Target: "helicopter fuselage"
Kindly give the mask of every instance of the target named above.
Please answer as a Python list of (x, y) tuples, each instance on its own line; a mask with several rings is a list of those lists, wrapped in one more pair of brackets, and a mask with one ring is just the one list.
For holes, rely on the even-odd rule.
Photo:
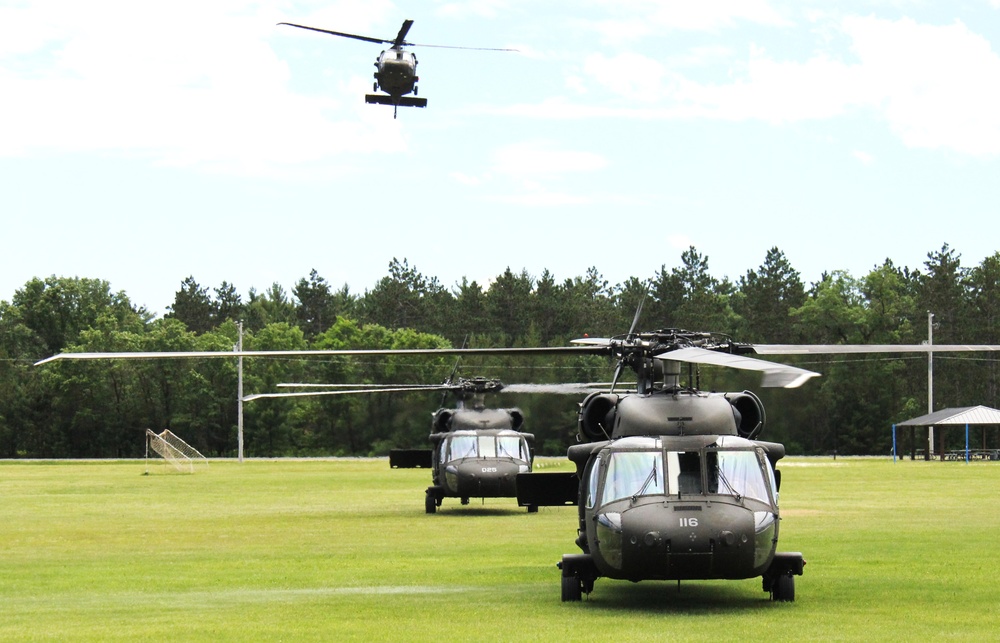
[[(518, 475), (531, 472), (533, 458), (532, 447), (534, 439), (533, 434), (517, 431), (523, 425), (523, 417), (519, 409), (493, 409), (480, 407), (475, 408), (439, 409), (433, 416), (431, 440), (432, 450), (393, 450), (390, 454), (390, 465), (397, 468), (428, 467), (432, 469), (432, 485), (426, 489), (425, 507), (426, 513), (435, 513), (445, 497), (459, 498), (462, 504), (468, 504), (470, 498), (514, 498), (517, 494), (516, 479)], [(538, 506), (528, 505), (528, 512), (535, 512)]]
[(416, 57), (413, 53), (394, 47), (381, 52), (375, 63), (376, 71), (374, 75), (377, 84), (377, 88), (397, 99), (402, 96), (416, 92), (415, 84), (418, 79), (416, 72), (417, 62)]
[[(581, 593), (589, 593), (598, 577), (629, 580), (747, 579), (762, 576), (764, 588), (777, 600), (793, 600), (794, 590), (791, 575), (801, 575), (804, 562), (800, 553), (777, 553), (779, 525), (778, 493), (780, 478), (773, 465), (785, 455), (783, 445), (751, 439), (762, 428), (764, 415), (759, 399), (751, 393), (705, 393), (687, 389), (639, 394), (593, 394), (582, 403), (579, 418), (581, 438), (593, 441), (569, 447), (568, 456), (577, 466), (574, 478), (578, 485), (572, 498), (567, 491), (560, 500), (577, 503), (579, 516), (577, 545), (583, 553), (566, 555), (561, 559), (563, 601), (580, 600)], [(533, 474), (519, 478), (518, 485), (568, 489), (558, 474)], [(519, 503), (558, 504), (558, 493), (552, 502), (531, 499), (529, 491), (519, 492)]]
[(583, 466), (579, 546), (590, 556), (598, 576), (631, 580), (736, 579), (757, 577), (765, 573), (773, 560), (778, 536), (777, 485), (763, 447), (736, 436), (703, 436), (631, 437), (571, 448), (571, 457)]

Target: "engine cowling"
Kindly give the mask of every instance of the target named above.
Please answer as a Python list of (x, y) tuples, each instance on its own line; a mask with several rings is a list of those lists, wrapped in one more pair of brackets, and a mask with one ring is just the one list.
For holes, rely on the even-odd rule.
[(616, 417), (616, 410), (619, 399), (618, 395), (612, 394), (592, 393), (581, 403), (578, 418), (579, 435), (590, 441), (608, 440), (612, 434)]
[(451, 427), (451, 420), (455, 410), (447, 409), (440, 409), (432, 415), (432, 428), (434, 433), (441, 433), (449, 431)]
[(764, 407), (759, 397), (750, 391), (746, 390), (739, 393), (726, 393), (725, 397), (733, 407), (739, 436), (748, 439), (754, 439), (762, 432), (766, 419)]

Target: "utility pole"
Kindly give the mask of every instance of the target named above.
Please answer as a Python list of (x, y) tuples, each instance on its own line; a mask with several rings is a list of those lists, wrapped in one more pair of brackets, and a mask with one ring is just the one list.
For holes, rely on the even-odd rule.
[(238, 359), (238, 393), (237, 397), (238, 407), (238, 459), (241, 464), (244, 458), (244, 447), (243, 394), (243, 358), (242, 354), (243, 348), (243, 325), (242, 321), (238, 323), (238, 342), (234, 348), (239, 354)]
[[(933, 323), (934, 313), (927, 311), (928, 319), (928, 414), (934, 413), (933, 402)], [(928, 457), (932, 458), (934, 454), (934, 428), (931, 424), (928, 428)]]

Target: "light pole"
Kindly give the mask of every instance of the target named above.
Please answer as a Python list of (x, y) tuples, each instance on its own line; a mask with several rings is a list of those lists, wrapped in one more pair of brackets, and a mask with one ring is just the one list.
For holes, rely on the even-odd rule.
[(242, 464), (244, 453), (244, 440), (243, 431), (244, 427), (243, 414), (243, 358), (242, 354), (243, 348), (243, 322), (238, 322), (238, 342), (234, 348), (239, 354), (238, 359), (238, 393), (237, 397), (238, 407), (238, 461)]
[[(934, 313), (927, 311), (928, 319), (928, 414), (933, 413), (933, 323)], [(933, 457), (934, 451), (933, 438), (934, 440), (934, 429), (933, 425), (928, 425), (928, 458)]]

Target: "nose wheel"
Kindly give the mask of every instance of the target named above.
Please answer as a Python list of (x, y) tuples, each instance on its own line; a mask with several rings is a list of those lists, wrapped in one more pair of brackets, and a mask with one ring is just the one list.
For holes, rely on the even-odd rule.
[(583, 590), (582, 583), (578, 577), (574, 575), (563, 575), (561, 578), (562, 582), (561, 595), (562, 602), (577, 602), (582, 600), (582, 592)]
[(790, 574), (783, 574), (776, 577), (771, 584), (771, 600), (785, 602), (794, 602), (795, 598), (795, 587), (794, 576)]

